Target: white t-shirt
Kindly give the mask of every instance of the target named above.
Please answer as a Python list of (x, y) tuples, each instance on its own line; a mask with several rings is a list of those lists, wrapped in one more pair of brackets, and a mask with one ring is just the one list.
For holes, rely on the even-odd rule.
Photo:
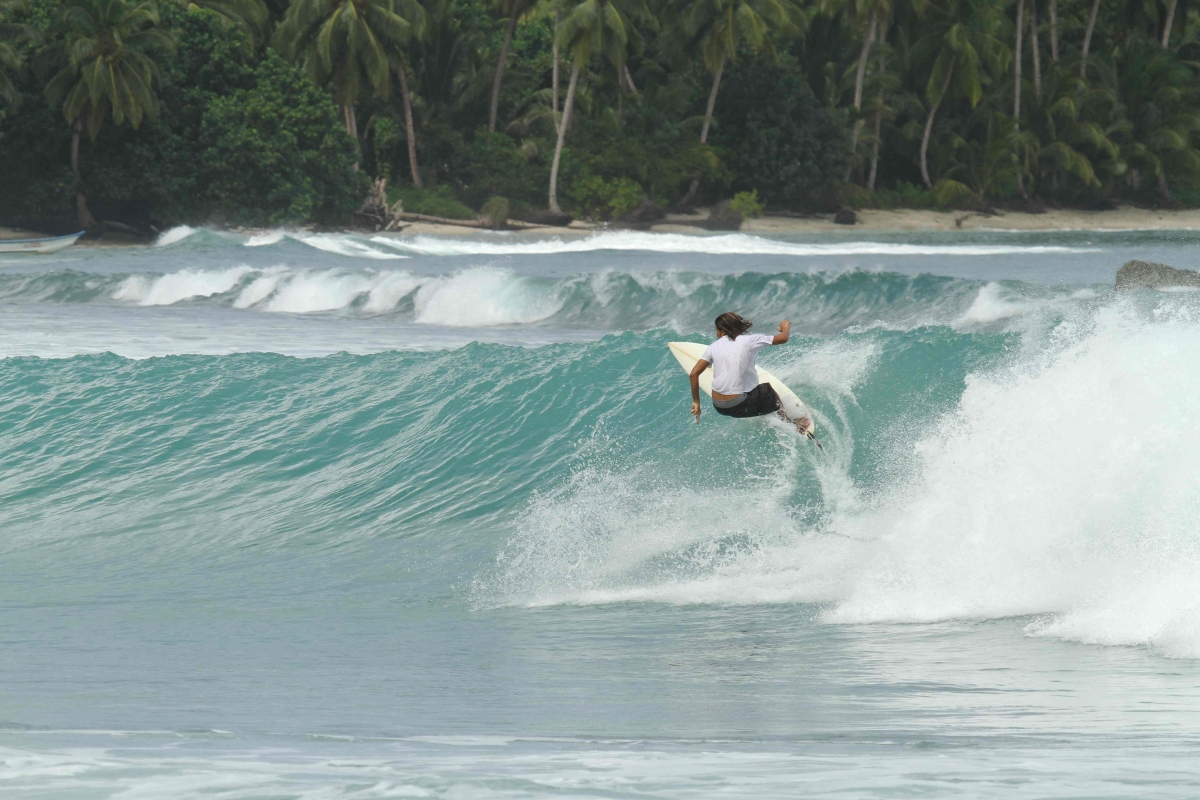
[(701, 359), (710, 363), (714, 373), (712, 388), (714, 392), (726, 395), (736, 395), (751, 391), (760, 383), (755, 369), (758, 350), (773, 343), (773, 335), (755, 334), (747, 334), (738, 335), (737, 340), (730, 340), (727, 336), (723, 336), (704, 351)]

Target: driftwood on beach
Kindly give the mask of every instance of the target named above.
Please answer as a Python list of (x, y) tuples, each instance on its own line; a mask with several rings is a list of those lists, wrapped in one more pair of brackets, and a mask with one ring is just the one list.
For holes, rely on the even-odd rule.
[[(402, 211), (396, 215), (398, 219), (413, 222), (421, 222), (479, 229), (492, 229), (492, 225), (486, 222), (477, 220), (466, 220), (447, 218)], [(555, 226), (544, 225), (513, 220), (507, 220), (507, 227), (521, 229), (542, 229)]]

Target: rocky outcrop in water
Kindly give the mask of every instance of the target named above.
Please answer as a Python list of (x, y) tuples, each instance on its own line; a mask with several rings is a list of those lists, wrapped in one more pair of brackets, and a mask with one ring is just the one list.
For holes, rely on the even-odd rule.
[(1178, 269), (1167, 265), (1137, 260), (1131, 260), (1122, 266), (1116, 274), (1115, 289), (1119, 291), (1129, 291), (1143, 288), (1188, 287), (1200, 287), (1200, 273), (1192, 270)]

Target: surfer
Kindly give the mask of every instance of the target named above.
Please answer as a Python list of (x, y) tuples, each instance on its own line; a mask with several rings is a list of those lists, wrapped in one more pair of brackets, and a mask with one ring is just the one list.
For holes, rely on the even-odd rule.
[(810, 423), (807, 417), (793, 420), (784, 413), (781, 402), (774, 388), (768, 383), (759, 383), (756, 368), (757, 352), (764, 347), (788, 343), (790, 336), (790, 321), (784, 320), (778, 326), (778, 334), (768, 335), (747, 333), (754, 323), (733, 312), (724, 312), (715, 319), (715, 328), (718, 339), (705, 350), (690, 372), (692, 403), (691, 412), (699, 422), (701, 411), (699, 395), (699, 377), (709, 366), (713, 365), (712, 398), (714, 409), (721, 415), (738, 418), (754, 417), (777, 413), (784, 419), (794, 423), (801, 434), (805, 434)]

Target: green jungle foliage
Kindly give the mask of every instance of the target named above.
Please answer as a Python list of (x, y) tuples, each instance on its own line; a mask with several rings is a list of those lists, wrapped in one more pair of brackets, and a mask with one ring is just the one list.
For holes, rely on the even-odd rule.
[(491, 198), (503, 198), (511, 218), (557, 205), (578, 216), (612, 220), (642, 207), (709, 203), (735, 195), (746, 210), (824, 211), (840, 206), (941, 208), (1040, 207), (1049, 204), (1100, 207), (1120, 201), (1162, 205), (1200, 205), (1200, 10), (1181, 0), (678, 0), (0, 0), (0, 222), (59, 231), (114, 221), (146, 230), (177, 224), (349, 225), (373, 177), (388, 178), (389, 198), (412, 212), (471, 219)]
[(471, 208), (454, 198), (449, 189), (441, 185), (430, 189), (418, 189), (412, 186), (397, 185), (388, 188), (387, 195), (389, 205), (401, 201), (403, 209), (407, 212), (460, 220), (474, 220), (477, 216)]

